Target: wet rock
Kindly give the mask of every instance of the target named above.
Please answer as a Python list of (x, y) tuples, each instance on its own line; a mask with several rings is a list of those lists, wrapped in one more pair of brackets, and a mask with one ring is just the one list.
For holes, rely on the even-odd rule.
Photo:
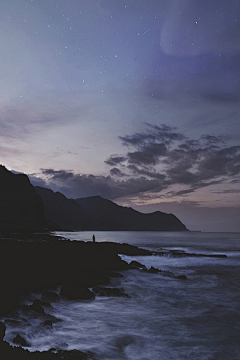
[(6, 324), (10, 326), (14, 327), (22, 325), (22, 322), (12, 319), (7, 319), (3, 322)]
[(46, 320), (42, 325), (47, 328), (52, 328), (52, 321), (50, 320)]
[(36, 299), (33, 303), (34, 304), (26, 306), (27, 309), (32, 310), (38, 313), (43, 314), (45, 313), (44, 308), (43, 309), (41, 301)]
[(95, 358), (91, 352), (87, 351), (86, 353), (76, 350), (69, 351), (52, 349), (48, 351), (39, 352), (39, 351), (35, 352), (31, 352), (27, 349), (23, 349), (22, 347), (11, 347), (7, 342), (2, 342), (0, 349), (0, 359), (3, 360), (71, 360), (94, 360)]
[(162, 272), (160, 270), (156, 268), (151, 266), (151, 267), (148, 271), (148, 272), (153, 273), (157, 273)]
[(2, 342), (5, 335), (6, 327), (1, 321), (0, 323), (0, 344)]
[(71, 281), (73, 282), (67, 282), (63, 284), (60, 294), (64, 297), (71, 300), (90, 300), (95, 298), (94, 294), (85, 286), (80, 282), (76, 281)]
[(119, 288), (99, 287), (96, 289), (94, 289), (95, 294), (99, 296), (116, 297), (129, 297), (129, 295), (125, 293), (123, 288)]
[(29, 347), (31, 346), (23, 337), (18, 334), (17, 334), (15, 338), (13, 339), (13, 343), (19, 345), (23, 347)]
[(142, 264), (137, 261), (134, 260), (130, 262), (130, 265), (135, 268), (142, 269), (146, 269), (145, 265)]
[(172, 250), (167, 253), (167, 256), (176, 257), (201, 257), (218, 258), (227, 258), (227, 255), (223, 254), (208, 254), (190, 253), (180, 250)]
[(105, 284), (109, 284), (110, 280), (108, 276), (105, 272), (97, 270), (85, 270), (87, 271), (82, 271), (80, 275), (81, 282), (87, 287), (91, 287), (90, 288), (95, 286)]
[(41, 301), (46, 302), (56, 302), (60, 300), (60, 299), (59, 295), (55, 292), (51, 291), (46, 291), (48, 292), (43, 293), (41, 299)]
[(121, 278), (124, 276), (122, 274), (115, 272), (108, 272), (109, 277), (112, 278)]
[(40, 300), (38, 299), (36, 299), (33, 304), (35, 306), (47, 307), (51, 307), (51, 304), (49, 302)]
[(177, 276), (177, 280), (178, 279), (186, 280), (187, 278), (187, 276), (185, 275), (181, 275)]
[(7, 293), (1, 293), (0, 296), (0, 316), (4, 315), (8, 313), (16, 308), (18, 304), (14, 296)]

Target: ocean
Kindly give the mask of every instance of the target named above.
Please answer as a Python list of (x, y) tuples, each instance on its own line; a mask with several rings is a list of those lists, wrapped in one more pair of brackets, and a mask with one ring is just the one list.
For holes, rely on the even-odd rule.
[[(123, 278), (114, 280), (113, 286), (123, 288), (130, 298), (114, 297), (98, 297), (93, 301), (62, 301), (54, 302), (47, 312), (62, 320), (49, 329), (41, 326), (41, 321), (33, 317), (26, 319), (23, 314), (8, 319), (6, 335), (5, 339), (12, 344), (12, 340), (17, 333), (23, 336), (31, 345), (31, 351), (38, 350), (42, 351), (52, 348), (68, 350), (76, 349), (93, 352), (97, 360), (240, 360), (240, 234), (233, 233), (169, 232), (94, 232), (97, 241), (111, 241), (129, 244), (156, 251), (165, 250), (179, 250), (196, 254), (226, 254), (228, 258), (202, 257), (140, 256), (132, 257), (122, 256), (125, 261), (137, 260), (148, 268), (152, 266), (179, 275), (187, 275), (187, 281), (164, 276), (160, 273), (155, 274), (133, 270), (122, 272)], [(72, 240), (92, 241), (93, 232), (58, 232), (57, 234)], [(40, 298), (40, 293), (30, 294), (29, 301), (33, 298)]]

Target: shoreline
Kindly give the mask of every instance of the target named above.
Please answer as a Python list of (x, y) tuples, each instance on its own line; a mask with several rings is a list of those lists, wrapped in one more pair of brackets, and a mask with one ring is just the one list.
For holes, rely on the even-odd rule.
[[(1, 256), (0, 269), (2, 275), (0, 282), (0, 316), (3, 318), (18, 308), (23, 308), (27, 311), (33, 311), (36, 316), (46, 318), (45, 322), (49, 327), (57, 320), (47, 313), (44, 305), (51, 303), (51, 296), (54, 297), (54, 291), (48, 291), (56, 285), (62, 285), (61, 296), (73, 300), (93, 300), (96, 294), (89, 289), (95, 287), (109, 284), (111, 277), (122, 277), (118, 272), (135, 268), (119, 258), (118, 253), (122, 252), (128, 255), (151, 255), (149, 251), (126, 244), (110, 243), (97, 243), (66, 240), (50, 234), (34, 234), (18, 233), (10, 234), (0, 234), (0, 252)], [(19, 360), (24, 359), (72, 359), (81, 360), (94, 359), (94, 354), (75, 351), (50, 350), (42, 352), (31, 352), (26, 349), (25, 339), (19, 337), (14, 347), (3, 340), (5, 333), (6, 325), (0, 321), (0, 357)], [(47, 292), (49, 297), (47, 302), (35, 300), (32, 305), (24, 305), (21, 299), (30, 291), (39, 290)], [(106, 295), (119, 296), (128, 296), (120, 289), (108, 289)], [(104, 288), (99, 288), (99, 291), (104, 291)]]
[[(215, 255), (194, 254), (173, 250), (164, 250), (155, 252), (124, 243), (108, 242), (87, 242), (67, 239), (47, 233), (29, 234), (0, 234), (0, 252), (1, 256), (0, 267), (1, 274), (0, 287), (0, 315), (2, 319), (15, 310), (20, 309), (26, 312), (33, 312), (35, 316), (42, 319), (42, 324), (51, 328), (53, 323), (60, 320), (47, 313), (47, 309), (51, 302), (61, 298), (80, 301), (85, 300), (94, 300), (95, 296), (128, 296), (123, 289), (111, 287), (111, 278), (122, 277), (121, 272), (129, 269), (151, 273), (158, 273), (162, 275), (181, 280), (187, 280), (185, 275), (175, 275), (171, 272), (153, 268), (148, 269), (137, 261), (133, 261), (128, 264), (118, 254), (130, 256), (165, 256), (180, 257), (191, 256), (227, 257), (221, 254)], [(76, 359), (83, 360), (94, 359), (94, 354), (75, 350), (69, 351), (52, 349), (42, 352), (29, 352), (24, 338), (19, 338), (15, 341), (16, 347), (9, 344), (3, 340), (7, 323), (3, 323), (0, 319), (0, 355), (10, 359), (50, 359)], [(25, 305), (23, 300), (30, 291), (40, 291), (42, 295), (41, 300), (34, 300), (31, 305)], [(60, 294), (56, 294), (53, 287), (61, 286)]]

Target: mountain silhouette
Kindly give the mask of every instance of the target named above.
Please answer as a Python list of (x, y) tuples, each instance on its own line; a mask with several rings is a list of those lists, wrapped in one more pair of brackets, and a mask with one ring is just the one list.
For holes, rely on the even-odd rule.
[(14, 174), (2, 165), (0, 165), (0, 200), (1, 198), (0, 207), (0, 230), (9, 232), (20, 231), (30, 232), (35, 231), (42, 231), (46, 226), (44, 218), (44, 210), (42, 200), (37, 194), (33, 186), (26, 175), (22, 174)]
[(37, 186), (35, 188), (37, 193), (41, 198), (43, 202), (44, 206), (44, 215), (50, 230), (81, 230), (85, 228), (87, 220), (85, 212), (79, 204), (75, 200), (66, 198), (62, 193), (58, 192), (53, 192), (52, 190)]
[(186, 231), (187, 229), (185, 225), (173, 214), (168, 214), (158, 211), (148, 214), (141, 213), (131, 208), (120, 206), (115, 203), (100, 196), (92, 196), (94, 197), (80, 198), (75, 201), (84, 209), (88, 219), (87, 230), (123, 231)]
[(186, 227), (174, 214), (168, 214), (158, 211), (148, 214), (141, 213), (131, 208), (120, 206), (111, 201), (98, 196), (74, 199), (68, 199), (62, 193), (53, 191), (39, 186), (34, 188), (25, 174), (15, 174), (0, 165), (0, 194), (1, 198), (0, 209), (0, 231), (23, 231), (28, 232), (48, 230), (74, 230), (131, 231), (187, 231)]
[(159, 211), (149, 214), (143, 214), (131, 208), (120, 206), (115, 203), (100, 196), (96, 196), (76, 199), (69, 199), (59, 192), (53, 192), (52, 190), (37, 186), (35, 188), (37, 193), (41, 198), (44, 204), (44, 214), (50, 230), (85, 230), (124, 231), (187, 231), (186, 227), (177, 217), (172, 214), (167, 214)]

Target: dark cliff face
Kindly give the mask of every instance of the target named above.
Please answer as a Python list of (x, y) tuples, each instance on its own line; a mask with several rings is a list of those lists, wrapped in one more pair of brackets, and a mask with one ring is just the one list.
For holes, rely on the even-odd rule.
[(83, 230), (86, 225), (86, 218), (85, 211), (81, 207), (75, 200), (69, 199), (65, 197), (62, 193), (58, 192), (53, 192), (52, 190), (36, 186), (35, 188), (37, 193), (41, 198), (43, 202), (44, 206), (44, 215), (50, 230)]
[(9, 232), (20, 231), (31, 232), (44, 230), (46, 226), (44, 218), (43, 208), (43, 204), (40, 198), (31, 184), (27, 176), (23, 174), (14, 174), (6, 169), (4, 166), (0, 165), (0, 230)]
[(63, 194), (41, 187), (36, 187), (36, 192), (41, 198), (44, 204), (44, 214), (50, 230), (92, 230), (115, 231), (186, 231), (187, 229), (176, 216), (158, 211), (150, 214), (143, 214), (131, 208), (123, 207), (118, 205), (111, 201), (98, 196), (82, 198), (75, 200), (66, 198)]
[(158, 211), (150, 214), (143, 214), (131, 208), (120, 206), (111, 201), (98, 196), (84, 198), (80, 198), (76, 200), (66, 198), (63, 194), (41, 187), (36, 187), (36, 192), (41, 198), (44, 204), (44, 214), (50, 230), (92, 230), (115, 231), (186, 231), (187, 229), (176, 216)]
[(172, 214), (167, 214), (159, 211), (148, 214), (141, 213), (131, 208), (120, 206), (99, 196), (93, 196), (95, 197), (80, 198), (75, 201), (84, 209), (86, 214), (88, 217), (87, 230), (96, 230), (119, 231), (187, 231), (186, 227), (177, 217)]

